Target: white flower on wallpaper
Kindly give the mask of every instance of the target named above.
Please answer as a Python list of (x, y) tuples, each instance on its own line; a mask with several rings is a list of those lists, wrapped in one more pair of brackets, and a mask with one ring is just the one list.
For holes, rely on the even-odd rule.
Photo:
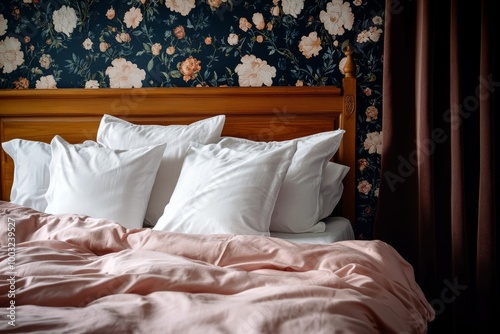
[(265, 21), (263, 16), (262, 13), (257, 12), (252, 15), (252, 21), (257, 29), (261, 30), (265, 28)]
[(272, 80), (276, 75), (276, 68), (267, 64), (267, 62), (252, 55), (246, 55), (241, 58), (241, 63), (236, 66), (235, 71), (239, 77), (238, 81), (240, 86), (245, 87), (259, 87), (264, 85), (268, 86), (272, 86)]
[(4, 73), (10, 73), (17, 69), (20, 65), (24, 63), (24, 52), (20, 51), (21, 47), (21, 43), (17, 38), (11, 37), (6, 37), (4, 40), (0, 41), (0, 68), (2, 68)]
[(143, 16), (141, 10), (138, 8), (134, 8), (134, 7), (125, 13), (124, 20), (125, 23), (127, 28), (137, 28), (142, 20), (143, 20)]
[(58, 10), (54, 11), (53, 16), (53, 23), (55, 31), (63, 33), (67, 36), (70, 37), (74, 29), (77, 25), (77, 16), (75, 10), (72, 8), (64, 5)]
[(142, 88), (142, 80), (145, 80), (146, 73), (143, 69), (139, 69), (137, 65), (123, 58), (117, 58), (112, 61), (112, 66), (107, 67), (105, 74), (109, 76), (110, 84), (110, 88)]
[(368, 151), (368, 153), (373, 154), (373, 153), (382, 154), (382, 131), (378, 132), (379, 131), (377, 131), (368, 133), (367, 132), (367, 136), (364, 142), (364, 149)]
[(381, 25), (383, 24), (383, 20), (382, 17), (378, 16), (374, 16), (376, 17), (373, 17), (372, 22), (377, 25)]
[(97, 80), (88, 80), (87, 82), (86, 80), (85, 87), (87, 89), (94, 89), (99, 88), (99, 84)]
[(290, 15), (296, 18), (300, 14), (304, 7), (304, 0), (283, 0), (282, 3), (283, 12), (287, 15)]
[(360, 43), (365, 43), (369, 41), (378, 42), (383, 31), (379, 28), (375, 27), (371, 27), (367, 30), (364, 30), (358, 34), (357, 38), (357, 42)]
[(322, 50), (321, 44), (321, 40), (318, 36), (316, 31), (312, 32), (307, 36), (303, 36), (299, 44), (299, 49), (302, 54), (308, 59), (319, 54), (319, 51)]
[(191, 9), (195, 8), (195, 0), (166, 0), (165, 2), (165, 6), (172, 11), (180, 13), (183, 16), (187, 16), (191, 10)]
[(229, 45), (234, 46), (238, 44), (239, 40), (238, 34), (230, 33), (227, 39)]
[(53, 60), (50, 54), (42, 54), (39, 61), (41, 67), (45, 69), (49, 69)]
[(57, 87), (56, 82), (52, 74), (47, 76), (43, 76), (38, 80), (36, 82), (35, 88), (38, 89), (56, 89)]
[(354, 21), (354, 16), (351, 8), (349, 3), (342, 0), (333, 0), (327, 4), (327, 11), (320, 11), (320, 20), (324, 25), (325, 29), (332, 35), (342, 35), (345, 33), (345, 29), (350, 30), (352, 29)]
[(369, 36), (369, 32), (366, 30), (364, 30), (358, 34), (356, 41), (358, 43), (365, 43), (369, 41), (370, 40)]
[(370, 27), (369, 30), (370, 35), (370, 39), (374, 42), (378, 42), (383, 31), (382, 30), (382, 29), (375, 27)]
[(4, 18), (3, 14), (0, 14), (0, 36), (2, 36), (6, 33), (8, 26), (8, 20), (5, 18)]
[(93, 43), (90, 38), (86, 38), (82, 44), (82, 46), (83, 46), (85, 50), (91, 50), (93, 45)]

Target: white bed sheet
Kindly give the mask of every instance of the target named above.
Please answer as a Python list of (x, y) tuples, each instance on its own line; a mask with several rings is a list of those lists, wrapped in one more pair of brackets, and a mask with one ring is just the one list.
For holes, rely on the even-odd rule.
[(295, 234), (291, 233), (287, 233), (271, 232), (271, 237), (274, 237), (298, 243), (304, 243), (325, 244), (345, 240), (354, 240), (355, 238), (354, 232), (351, 224), (349, 220), (343, 217), (328, 217), (322, 220), (326, 226), (325, 232), (313, 233), (299, 233)]

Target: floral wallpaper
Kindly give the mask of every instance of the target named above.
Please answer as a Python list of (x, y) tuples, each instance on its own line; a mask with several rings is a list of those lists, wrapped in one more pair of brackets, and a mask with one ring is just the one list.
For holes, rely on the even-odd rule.
[(342, 78), (343, 49), (350, 43), (357, 65), (358, 92), (357, 149), (358, 167), (356, 171), (357, 192), (355, 232), (359, 239), (372, 239), (380, 175), (381, 130), (381, 101), (384, 18), (384, 0), (163, 0), (119, 0), (115, 1), (95, 0), (19, 0), (0, 2), (0, 89), (111, 88), (205, 86), (340, 85)]

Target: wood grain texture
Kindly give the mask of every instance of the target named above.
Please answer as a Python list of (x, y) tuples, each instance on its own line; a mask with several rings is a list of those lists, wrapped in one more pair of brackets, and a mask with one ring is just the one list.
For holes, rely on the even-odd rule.
[[(340, 163), (350, 166), (351, 170), (345, 180), (345, 188), (342, 203), (342, 215), (354, 222), (355, 128), (356, 82), (354, 77), (345, 77), (342, 89), (337, 87), (260, 87), (256, 88), (234, 87), (104, 89), (0, 90), (0, 138), (2, 142), (15, 138), (48, 142), (57, 134), (69, 142), (76, 143), (86, 140), (95, 140), (99, 122), (103, 114), (110, 114), (138, 124), (188, 124), (201, 119), (221, 114), (227, 115), (223, 132), (224, 136), (234, 136), (264, 141), (292, 139), (315, 133), (332, 130), (340, 127), (346, 130), (342, 145), (335, 159)], [(12, 159), (2, 150), (1, 157), (1, 199), (9, 200), (14, 168)]]

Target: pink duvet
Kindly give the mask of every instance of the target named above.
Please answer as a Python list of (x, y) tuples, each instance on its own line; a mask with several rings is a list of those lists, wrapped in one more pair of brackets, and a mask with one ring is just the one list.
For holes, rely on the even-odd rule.
[[(1, 288), (0, 332), (73, 333), (299, 333), (425, 333), (428, 321), (434, 319), (434, 311), (415, 282), (412, 268), (391, 246), (379, 241), (344, 241), (326, 245), (296, 244), (278, 239), (252, 236), (208, 235), (191, 235), (154, 231), (147, 229), (127, 230), (115, 222), (73, 215), (50, 215), (5, 202), (0, 202)], [(15, 234), (15, 242), (8, 238)]]

